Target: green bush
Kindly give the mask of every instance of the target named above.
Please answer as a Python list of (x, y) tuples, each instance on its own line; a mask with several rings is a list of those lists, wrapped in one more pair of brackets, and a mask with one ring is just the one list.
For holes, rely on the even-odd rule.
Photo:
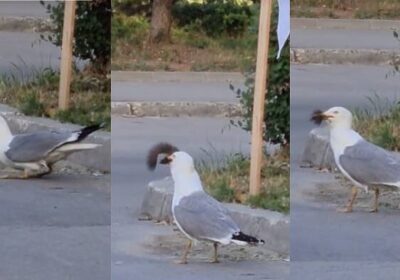
[[(111, 4), (109, 0), (98, 0), (94, 1), (78, 1), (75, 20), (75, 28), (74, 47), (73, 52), (74, 56), (84, 60), (89, 60), (94, 71), (101, 73), (105, 73), (109, 71), (111, 52), (110, 35), (111, 37)], [(41, 0), (41, 4), (46, 7), (47, 11), (54, 26), (51, 31), (51, 35), (41, 35), (41, 39), (50, 41), (57, 46), (61, 46), (62, 42), (62, 34), (64, 10), (64, 2), (58, 2), (49, 4)]]
[(112, 19), (112, 43), (114, 46), (117, 40), (123, 40), (128, 43), (131, 43), (135, 45), (141, 44), (145, 39), (148, 33), (149, 27), (150, 25), (146, 18), (139, 16), (126, 16), (122, 14), (113, 14)]
[(252, 14), (250, 7), (246, 4), (238, 4), (237, 1), (231, 0), (224, 1), (220, 0), (209, 0), (202, 3), (192, 3), (185, 1), (178, 1), (173, 7), (172, 12), (175, 23), (180, 27), (189, 26), (195, 23), (200, 26), (203, 32), (210, 36), (219, 36), (223, 33), (235, 37), (242, 35), (246, 30), (251, 20)]
[[(276, 59), (278, 44), (276, 32), (278, 10), (275, 6), (273, 18), (271, 23), (270, 44), (270, 50), (268, 59), (269, 67), (269, 73), (267, 81), (267, 93), (265, 104), (265, 109), (264, 120), (265, 128), (263, 136), (263, 140), (276, 144), (281, 144), (285, 146), (290, 143), (290, 65), (289, 42), (287, 42), (282, 52), (279, 60)], [(242, 120), (236, 121), (231, 121), (232, 124), (239, 126), (248, 131), (251, 131), (253, 107), (254, 83), (254, 73), (247, 75), (245, 83), (245, 89), (235, 89), (231, 84), (231, 89), (236, 91), (237, 96), (244, 109), (244, 116)], [(257, 29), (257, 24), (253, 28)]]
[(152, 0), (112, 0), (112, 5), (113, 9), (117, 12), (121, 12), (126, 15), (130, 16), (134, 15), (136, 16), (140, 15), (141, 16), (150, 17), (151, 13), (152, 4)]

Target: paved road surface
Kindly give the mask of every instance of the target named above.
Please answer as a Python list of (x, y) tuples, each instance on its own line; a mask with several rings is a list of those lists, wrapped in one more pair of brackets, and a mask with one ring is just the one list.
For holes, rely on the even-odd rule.
[(38, 42), (40, 38), (39, 34), (28, 32), (12, 32), (0, 31), (0, 74), (15, 74), (20, 77), (28, 77), (37, 70), (49, 67), (56, 69), (59, 67), (60, 48), (59, 48), (48, 42), (42, 41)]
[(80, 176), (55, 174), (41, 179), (27, 180), (0, 180), (0, 279), (15, 280), (36, 280), (51, 279), (55, 280), (88, 279), (108, 280), (110, 273), (110, 187), (110, 176), (93, 177), (88, 175)]
[[(399, 50), (399, 43), (393, 36), (392, 30), (378, 30), (356, 29), (337, 29), (297, 28), (292, 25), (291, 36), (291, 47), (298, 48), (305, 48), (350, 49), (380, 49)], [(397, 28), (400, 30), (400, 20)]]
[(145, 168), (145, 157), (148, 150), (152, 145), (160, 141), (168, 141), (189, 152), (197, 158), (204, 156), (201, 148), (212, 150), (211, 144), (217, 149), (226, 153), (238, 151), (249, 152), (249, 135), (241, 130), (233, 128), (227, 131), (228, 119), (192, 118), (125, 118), (113, 115), (112, 146), (112, 261), (112, 280), (119, 280), (139, 279), (143, 280), (172, 279), (211, 279), (287, 279), (288, 271), (288, 264), (283, 262), (251, 262), (245, 261), (237, 263), (226, 262), (216, 265), (195, 262), (185, 266), (173, 264), (176, 256), (156, 255), (148, 251), (143, 247), (143, 243), (149, 240), (150, 236), (157, 234), (172, 233), (171, 227), (167, 226), (155, 225), (151, 222), (138, 221), (139, 209), (142, 201), (146, 186), (149, 181), (162, 178), (168, 174), (167, 168), (158, 168), (153, 174)]
[[(140, 82), (118, 81), (112, 83), (112, 101), (179, 101), (184, 102), (188, 101), (193, 102), (203, 101), (212, 102), (239, 102), (234, 91), (230, 90), (229, 86), (230, 82), (228, 81), (216, 81), (212, 82), (208, 81), (201, 82), (203, 81), (159, 82), (154, 81), (150, 82)], [(241, 83), (235, 81), (234, 86), (241, 86)]]
[[(313, 190), (316, 182), (334, 181), (333, 174), (323, 174), (307, 169), (300, 169), (299, 164), (308, 131), (314, 126), (308, 121), (311, 112), (316, 109), (325, 109), (336, 105), (340, 105), (352, 108), (365, 106), (367, 102), (365, 97), (375, 93), (390, 99), (400, 95), (400, 85), (397, 78), (384, 79), (390, 68), (384, 67), (333, 65), (296, 65), (292, 67), (291, 122), (292, 150), (291, 179), (291, 266), (293, 279), (394, 279), (400, 272), (400, 268), (390, 263), (400, 261), (400, 237), (395, 233), (400, 231), (399, 211), (384, 210), (377, 214), (358, 212), (347, 215), (335, 212), (336, 205), (313, 201), (303, 192)], [(381, 266), (380, 277), (367, 278), (372, 275), (377, 275), (379, 265), (375, 262), (384, 262), (389, 264)], [(311, 276), (303, 278), (304, 274)]]
[[(24, 17), (28, 16), (29, 17), (48, 17), (48, 14), (46, 13), (46, 9), (42, 6), (38, 0), (34, 1), (0, 1), (0, 16)], [(50, 3), (55, 1), (45, 1), (46, 3)]]

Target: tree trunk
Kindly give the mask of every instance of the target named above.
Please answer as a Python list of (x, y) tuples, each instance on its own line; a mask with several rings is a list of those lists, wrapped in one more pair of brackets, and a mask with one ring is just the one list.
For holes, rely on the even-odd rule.
[(150, 39), (149, 37), (151, 43), (170, 42), (170, 32), (172, 21), (172, 17), (171, 12), (172, 8), (173, 0), (153, 0), (152, 13), (151, 24)]

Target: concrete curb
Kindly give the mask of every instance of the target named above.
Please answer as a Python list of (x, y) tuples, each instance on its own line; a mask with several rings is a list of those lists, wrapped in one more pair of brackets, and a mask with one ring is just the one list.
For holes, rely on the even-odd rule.
[(304, 18), (291, 18), (291, 29), (302, 28), (308, 29), (312, 28), (317, 29), (356, 29), (379, 30), (387, 30), (400, 29), (400, 21), (396, 20), (386, 20), (364, 19), (336, 19)]
[(234, 81), (243, 82), (244, 78), (243, 74), (236, 72), (174, 72), (156, 71), (152, 72), (136, 71), (117, 71), (113, 70), (111, 76), (113, 81), (123, 81), (146, 82), (178, 82), (182, 81), (189, 82), (209, 82)]
[[(252, 209), (246, 206), (235, 204), (224, 204), (230, 211), (234, 219), (243, 231), (247, 233), (258, 237), (264, 239), (269, 249), (280, 254), (289, 255), (289, 231), (290, 221), (289, 216), (277, 212), (260, 209)], [(162, 180), (150, 182), (143, 200), (141, 208), (141, 215), (140, 219), (171, 222), (173, 221), (171, 209), (173, 189), (173, 182), (171, 177), (167, 177)]]
[(46, 31), (51, 27), (51, 23), (49, 19), (44, 17), (25, 17), (5, 16), (0, 16), (0, 31), (9, 31), (13, 32), (17, 31), (21, 32), (22, 31), (28, 31), (32, 32), (39, 31)]
[(243, 112), (242, 107), (236, 103), (212, 102), (111, 102), (111, 110), (112, 114), (121, 115), (128, 115), (138, 117), (147, 117), (151, 116), (162, 117), (190, 116), (192, 117), (197, 116), (206, 117), (218, 117), (222, 116), (227, 117), (235, 117), (242, 116)]
[[(101, 144), (103, 146), (95, 150), (75, 153), (68, 157), (68, 161), (88, 168), (94, 170), (107, 173), (111, 173), (111, 133), (101, 131), (89, 135), (86, 142)], [(32, 117), (28, 117), (20, 114), (13, 108), (6, 106), (0, 106), (0, 112), (7, 120), (10, 126), (12, 133), (19, 133), (32, 132), (40, 130), (51, 130), (55, 131), (70, 130), (78, 130), (81, 126), (71, 124), (67, 124), (44, 118)]]
[(329, 144), (329, 132), (328, 127), (324, 126), (322, 127), (315, 128), (311, 130), (308, 136), (305, 149), (302, 156), (301, 163), (302, 167), (312, 167), (320, 169), (336, 170), (336, 165), (333, 154)]
[(315, 49), (293, 48), (290, 54), (290, 59), (292, 63), (301, 64), (309, 64), (313, 63), (324, 64), (353, 64), (376, 65), (391, 65), (393, 60), (400, 60), (400, 53), (392, 50), (364, 49)]

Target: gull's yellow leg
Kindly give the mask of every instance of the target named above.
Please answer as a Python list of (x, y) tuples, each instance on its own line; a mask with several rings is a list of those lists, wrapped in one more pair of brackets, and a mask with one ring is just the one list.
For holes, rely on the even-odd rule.
[(19, 171), (6, 174), (4, 174), (0, 175), (0, 179), (25, 179), (29, 178), (29, 175), (27, 171), (25, 170), (23, 171)]
[(353, 187), (351, 197), (348, 204), (345, 208), (339, 209), (338, 208), (338, 212), (347, 213), (349, 213), (353, 211), (353, 205), (358, 193), (358, 191), (357, 187)]
[(186, 247), (185, 248), (182, 258), (176, 263), (181, 264), (187, 264), (187, 256), (192, 246), (192, 240), (189, 240), (189, 241)]
[(378, 212), (378, 203), (380, 191), (379, 188), (375, 188), (374, 192), (375, 194), (373, 207), (370, 211), (371, 213), (375, 213)]
[(213, 256), (211, 260), (211, 263), (219, 263), (218, 256), (218, 243), (214, 242), (213, 245), (214, 249), (213, 254)]

